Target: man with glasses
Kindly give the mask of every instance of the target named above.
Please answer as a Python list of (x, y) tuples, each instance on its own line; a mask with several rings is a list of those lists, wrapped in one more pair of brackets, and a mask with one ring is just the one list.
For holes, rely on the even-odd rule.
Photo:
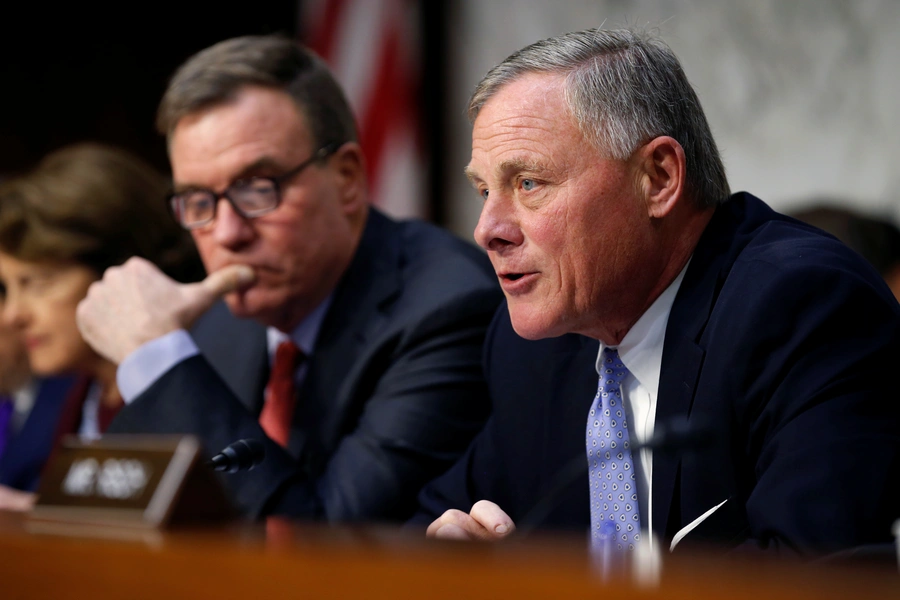
[(501, 295), (495, 277), (483, 253), (439, 228), (420, 222), (395, 222), (367, 204), (365, 168), (352, 113), (340, 88), (319, 58), (286, 38), (245, 36), (216, 44), (189, 59), (174, 75), (159, 108), (158, 127), (167, 137), (174, 182), (169, 202), (174, 215), (193, 235), (210, 277), (194, 286), (177, 285), (147, 263), (137, 259), (106, 272), (77, 310), (83, 336), (102, 354), (119, 364), (118, 380), (126, 405), (109, 432), (196, 434), (213, 453), (240, 439), (253, 438), (265, 443), (265, 458), (257, 467), (224, 478), (238, 507), (250, 517), (278, 514), (328, 520), (401, 520), (412, 513), (418, 488), (449, 466), (480, 428), (490, 409), (479, 361), (484, 332)]

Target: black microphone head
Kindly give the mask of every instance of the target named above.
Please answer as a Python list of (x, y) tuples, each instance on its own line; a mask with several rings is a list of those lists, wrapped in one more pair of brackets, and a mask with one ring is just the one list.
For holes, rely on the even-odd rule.
[(650, 440), (641, 445), (657, 451), (668, 452), (676, 452), (691, 451), (712, 446), (717, 441), (717, 431), (712, 425), (704, 420), (696, 418), (680, 417), (669, 419), (663, 422), (657, 422), (654, 427), (654, 432)]
[(228, 446), (219, 454), (213, 457), (210, 462), (215, 470), (225, 471), (232, 473), (243, 470), (249, 470), (260, 464), (265, 457), (265, 447), (263, 443), (255, 439), (243, 439), (232, 443)]

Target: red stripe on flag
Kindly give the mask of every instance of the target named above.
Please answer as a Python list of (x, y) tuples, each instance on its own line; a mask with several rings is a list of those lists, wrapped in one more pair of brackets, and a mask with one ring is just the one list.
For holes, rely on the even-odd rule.
[(409, 90), (408, 82), (401, 70), (401, 54), (399, 50), (399, 37), (396, 27), (392, 25), (385, 35), (373, 94), (362, 118), (361, 125), (361, 140), (366, 156), (370, 158), (370, 173), (373, 189), (377, 184), (386, 144), (391, 131), (405, 118), (415, 119), (409, 104)]
[(336, 33), (342, 16), (346, 8), (347, 0), (329, 0), (324, 3), (324, 7), (320, 21), (306, 25), (307, 45), (328, 62), (332, 59), (335, 48)]
[[(349, 85), (348, 93), (355, 93), (358, 97), (349, 98), (351, 105), (355, 107), (361, 145), (366, 157), (369, 188), (373, 192), (372, 203), (383, 206), (386, 199), (373, 196), (381, 189), (395, 204), (400, 200), (401, 206), (392, 206), (395, 211), (408, 215), (424, 215), (423, 200), (420, 191), (424, 161), (419, 158), (392, 160), (388, 154), (399, 136), (412, 131), (414, 143), (419, 147), (421, 140), (420, 121), (415, 96), (419, 84), (418, 74), (411, 66), (409, 57), (417, 57), (418, 49), (409, 47), (410, 43), (407, 19), (416, 6), (415, 0), (386, 0), (381, 9), (388, 12), (366, 24), (375, 44), (370, 48), (366, 43), (369, 39), (354, 39), (355, 32), (348, 31), (350, 22), (359, 27), (360, 11), (373, 8), (372, 0), (306, 0), (314, 10), (304, 12), (312, 21), (305, 26), (307, 44), (337, 70), (348, 66), (334, 64), (338, 57), (345, 61), (349, 56), (352, 69), (364, 68), (366, 81), (346, 81), (355, 74), (336, 72), (335, 77)], [(409, 172), (411, 181), (392, 181), (387, 177)], [(378, 184), (383, 181), (404, 189), (382, 190)], [(400, 168), (395, 173), (385, 173), (386, 168)], [(402, 201), (410, 197), (408, 206)]]

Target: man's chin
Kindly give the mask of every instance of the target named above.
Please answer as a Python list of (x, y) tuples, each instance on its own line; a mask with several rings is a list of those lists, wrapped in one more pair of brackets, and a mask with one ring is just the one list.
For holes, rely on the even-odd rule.
[(257, 318), (260, 312), (259, 307), (255, 305), (252, 298), (248, 298), (248, 291), (237, 291), (226, 294), (223, 299), (231, 313), (236, 317), (240, 318), (253, 319)]
[(515, 332), (521, 337), (528, 340), (537, 340), (552, 337), (556, 337), (565, 332), (556, 332), (552, 323), (548, 322), (545, 314), (539, 311), (525, 307), (517, 307), (510, 306), (510, 315), (512, 326)]
[(233, 316), (243, 319), (251, 319), (265, 326), (272, 326), (280, 329), (284, 326), (280, 319), (284, 315), (284, 311), (279, 308), (284, 303), (268, 302), (251, 288), (251, 290), (227, 293), (223, 299)]

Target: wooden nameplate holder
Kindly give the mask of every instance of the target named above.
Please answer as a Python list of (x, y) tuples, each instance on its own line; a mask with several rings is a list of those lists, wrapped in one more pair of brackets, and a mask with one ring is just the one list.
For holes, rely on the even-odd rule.
[(74, 436), (64, 438), (43, 475), (39, 490), (38, 501), (28, 517), (29, 529), (53, 532), (63, 526), (71, 532), (108, 533), (109, 529), (140, 531), (156, 530), (178, 524), (193, 524), (203, 522), (221, 522), (234, 517), (235, 512), (216, 476), (204, 463), (201, 444), (195, 436), (106, 435), (100, 440), (85, 443)]

